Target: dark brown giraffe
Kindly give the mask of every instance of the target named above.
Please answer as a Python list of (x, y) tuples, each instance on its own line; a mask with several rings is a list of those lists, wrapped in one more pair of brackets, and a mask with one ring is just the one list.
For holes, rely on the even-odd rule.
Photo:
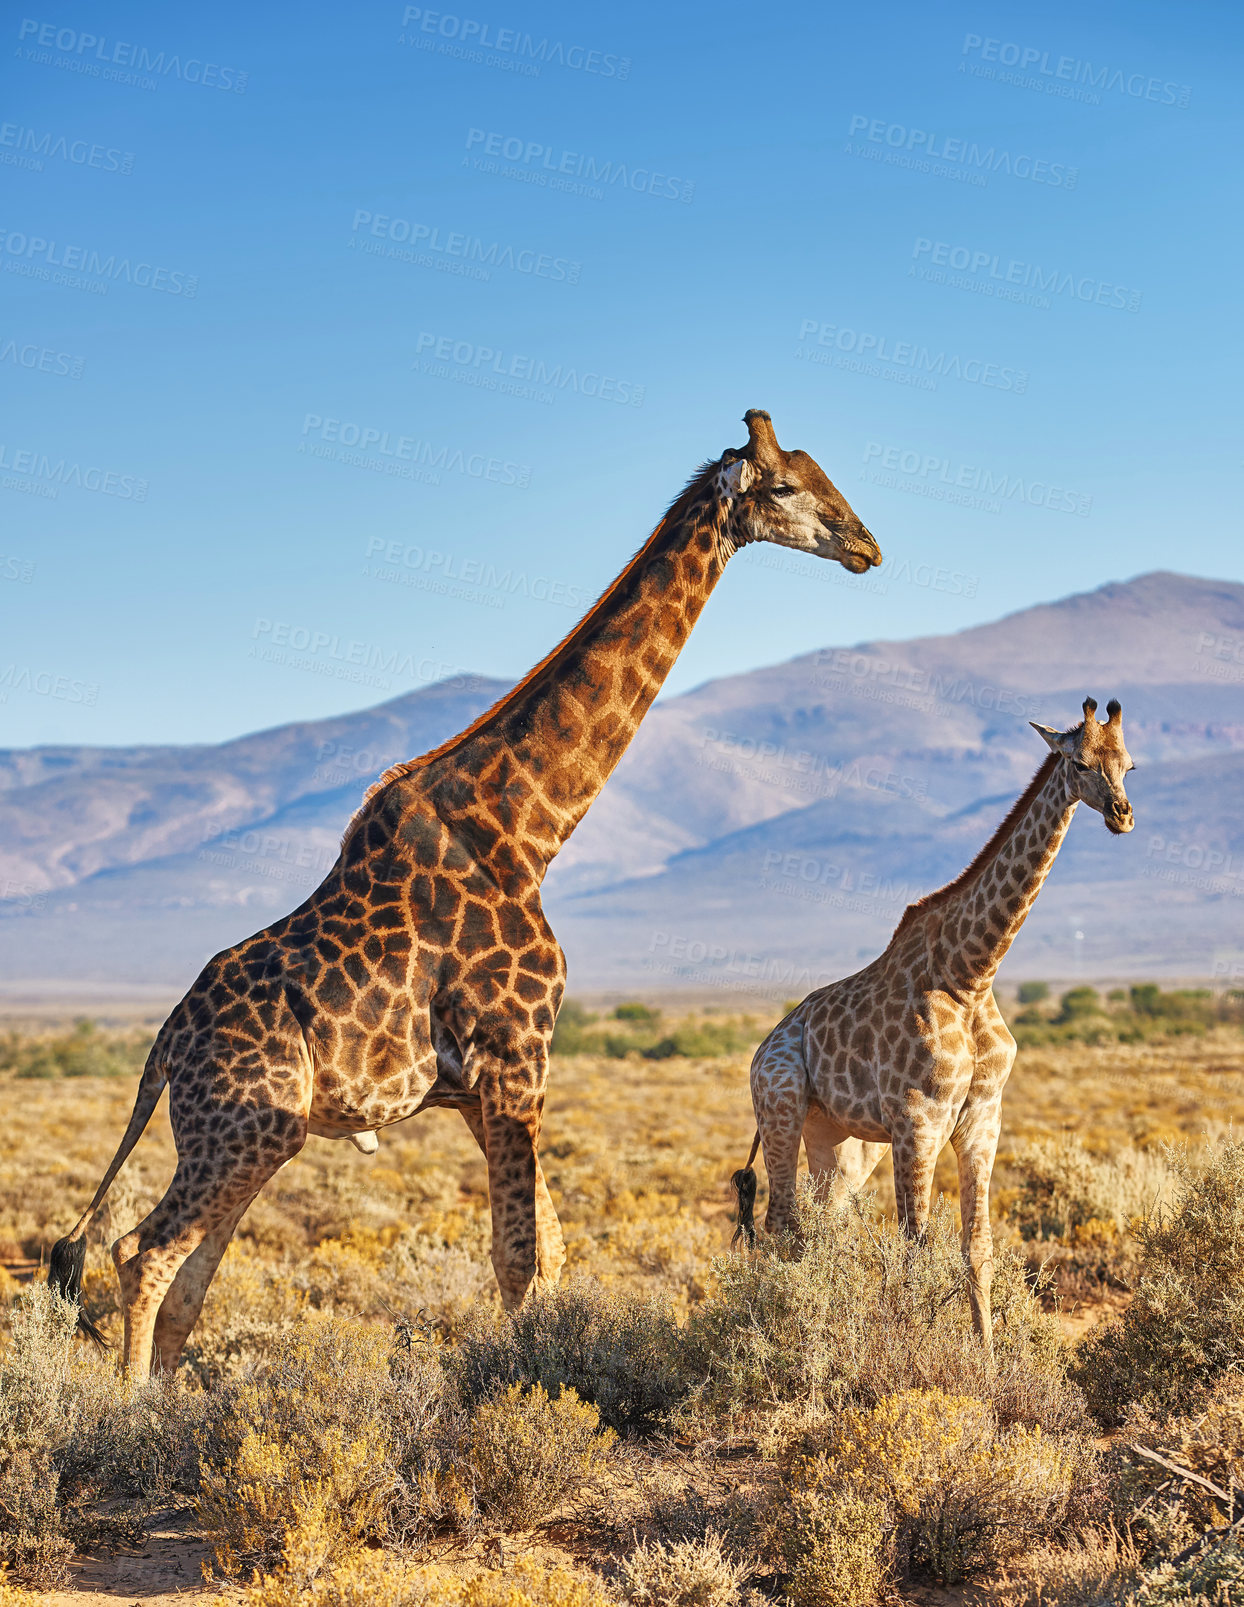
[(437, 1105), (459, 1109), (487, 1158), (496, 1274), (506, 1307), (518, 1306), (532, 1282), (557, 1278), (565, 1248), (537, 1157), (550, 1039), (565, 980), (564, 958), (541, 908), (540, 887), (549, 865), (621, 759), (733, 552), (761, 539), (836, 561), (858, 574), (881, 561), (874, 539), (811, 457), (779, 448), (768, 413), (751, 411), (748, 445), (702, 467), (622, 574), (561, 644), (506, 696), (458, 737), (383, 774), (346, 830), (339, 859), (318, 889), (295, 912), (212, 959), (160, 1031), (144, 1070), (129, 1127), (87, 1213), (53, 1251), (49, 1281), (79, 1301), (86, 1229), (167, 1085), (179, 1163), (166, 1194), (147, 1218), (113, 1245), (125, 1320), (125, 1365), (134, 1373), (175, 1366), (230, 1237), (261, 1186), (315, 1134), (376, 1148), (375, 1131)]

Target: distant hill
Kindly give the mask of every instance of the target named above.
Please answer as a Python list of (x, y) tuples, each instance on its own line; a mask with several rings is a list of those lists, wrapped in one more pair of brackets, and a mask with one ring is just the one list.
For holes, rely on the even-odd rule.
[[(1085, 695), (1120, 697), (1137, 770), (1130, 782), (1138, 830), (1118, 841), (1084, 810), (1007, 966), (1010, 975), (1224, 975), (1244, 966), (1244, 586), (1161, 572), (1114, 584), (951, 635), (828, 648), (658, 702), (608, 787), (550, 872), (545, 900), (571, 964), (571, 987), (640, 990), (677, 985), (783, 996), (858, 965), (884, 944), (905, 902), (954, 875), (981, 845), (1045, 751), (1027, 721), (1071, 724)], [(216, 746), (0, 750), (0, 970), (9, 979), (188, 984), (205, 958), (299, 902), (332, 864), (343, 828), (375, 773), (454, 734), (506, 689), (506, 683), (464, 676), (352, 715), (274, 728)]]

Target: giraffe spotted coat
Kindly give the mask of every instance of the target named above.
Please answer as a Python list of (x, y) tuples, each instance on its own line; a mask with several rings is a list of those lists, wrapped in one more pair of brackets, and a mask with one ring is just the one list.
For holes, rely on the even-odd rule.
[(735, 549), (754, 540), (773, 541), (862, 572), (881, 558), (870, 534), (811, 457), (779, 448), (767, 413), (751, 412), (748, 445), (701, 469), (633, 561), (569, 636), (502, 701), (454, 740), (382, 776), (345, 832), (340, 858), (300, 908), (212, 959), (165, 1023), (149, 1057), (129, 1127), (88, 1211), (52, 1254), (51, 1282), (71, 1297), (79, 1296), (85, 1230), (167, 1085), (178, 1160), (169, 1189), (147, 1218), (113, 1245), (125, 1323), (125, 1362), (134, 1373), (175, 1365), (236, 1225), (263, 1184), (313, 1136), (351, 1139), (370, 1153), (378, 1130), (437, 1106), (459, 1110), (486, 1156), (493, 1232), (492, 1261), (506, 1306), (518, 1305), (533, 1282), (555, 1280), (564, 1259), (563, 1239), (538, 1159), (550, 1040), (565, 981), (565, 960), (541, 907), (543, 875), (623, 754)]
[(1080, 801), (1100, 812), (1112, 834), (1122, 835), (1134, 826), (1122, 779), (1132, 764), (1124, 744), (1119, 704), (1108, 705), (1109, 721), (1099, 724), (1089, 698), (1083, 725), (1063, 734), (1037, 726), (1052, 752), (985, 848), (955, 882), (908, 909), (885, 952), (857, 974), (810, 993), (761, 1043), (753, 1059), (750, 1088), (771, 1192), (765, 1226), (770, 1232), (795, 1231), (796, 1178), (801, 1141), (815, 1186), (831, 1200), (861, 1186), (890, 1146), (898, 1211), (905, 1229), (918, 1236), (927, 1226), (936, 1161), (948, 1141), (957, 1154), (963, 1240), (974, 1326), (988, 1345), (992, 1256), (988, 1191), (1000, 1133), (1002, 1095), (1015, 1057), (1015, 1044), (993, 997), (995, 973), (1041, 890)]

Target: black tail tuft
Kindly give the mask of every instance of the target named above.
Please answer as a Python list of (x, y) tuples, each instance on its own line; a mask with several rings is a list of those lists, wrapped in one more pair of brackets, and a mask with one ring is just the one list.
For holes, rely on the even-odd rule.
[(754, 1219), (754, 1209), (757, 1191), (757, 1175), (750, 1165), (733, 1173), (731, 1182), (738, 1199), (738, 1210), (737, 1227), (732, 1239), (732, 1247), (743, 1237), (749, 1246), (755, 1246), (756, 1234)]
[(108, 1342), (102, 1332), (81, 1307), (82, 1278), (86, 1254), (85, 1236), (76, 1239), (64, 1238), (54, 1245), (49, 1258), (48, 1285), (55, 1293), (78, 1309), (78, 1327), (83, 1334), (101, 1348), (108, 1348)]

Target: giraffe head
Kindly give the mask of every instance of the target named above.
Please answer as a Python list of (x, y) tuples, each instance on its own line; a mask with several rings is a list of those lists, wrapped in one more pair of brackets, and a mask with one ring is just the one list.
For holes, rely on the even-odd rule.
[(1131, 832), (1134, 825), (1132, 807), (1126, 796), (1124, 778), (1134, 766), (1124, 742), (1120, 703), (1113, 699), (1107, 705), (1107, 721), (1103, 723), (1096, 719), (1097, 702), (1090, 697), (1084, 701), (1084, 723), (1063, 733), (1031, 721), (1052, 750), (1065, 758), (1068, 780), (1073, 797), (1101, 813), (1107, 827), (1115, 835)]
[(718, 494), (732, 503), (728, 532), (737, 546), (763, 540), (836, 561), (856, 575), (881, 562), (881, 553), (873, 537), (817, 463), (802, 450), (786, 452), (777, 443), (769, 413), (750, 409), (744, 416), (750, 439), (742, 450), (727, 449), (716, 469)]

